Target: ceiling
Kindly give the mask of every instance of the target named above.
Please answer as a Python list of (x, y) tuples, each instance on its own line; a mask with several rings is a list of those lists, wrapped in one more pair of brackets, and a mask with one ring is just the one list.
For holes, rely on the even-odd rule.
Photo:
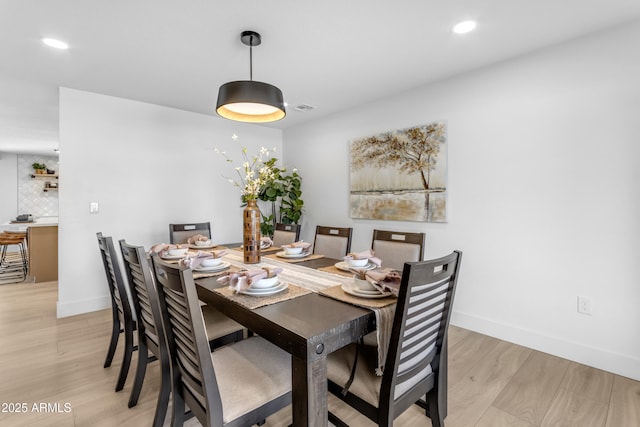
[[(640, 18), (639, 0), (401, 0), (328, 0), (315, 2), (300, 0), (238, 0), (234, 1), (192, 0), (29, 0), (0, 0), (0, 151), (53, 154), (58, 138), (58, 86), (68, 87), (213, 115), (218, 87), (227, 81), (249, 79), (249, 50), (240, 41), (240, 32), (249, 28), (262, 34), (263, 44), (253, 49), (253, 78), (280, 87), (289, 105), (286, 118), (269, 126), (283, 129), (416, 87)], [(451, 33), (452, 25), (468, 18), (479, 22), (476, 31), (462, 36)], [(67, 51), (54, 50), (40, 43), (42, 37), (60, 38), (71, 46)], [(294, 108), (302, 103), (318, 107), (310, 112), (299, 112)]]

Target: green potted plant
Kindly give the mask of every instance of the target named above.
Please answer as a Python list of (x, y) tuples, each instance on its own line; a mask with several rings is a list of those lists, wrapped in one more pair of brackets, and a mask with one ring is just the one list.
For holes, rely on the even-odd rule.
[(33, 169), (34, 169), (36, 174), (45, 174), (46, 172), (46, 165), (41, 163), (35, 162), (32, 165)]
[[(275, 166), (277, 159), (273, 158), (264, 164), (273, 171), (273, 179), (267, 182), (262, 188), (258, 197), (262, 201), (271, 202), (271, 215), (266, 215), (262, 214), (261, 229), (262, 235), (269, 236), (273, 236), (276, 223), (291, 224), (298, 224), (302, 214), (304, 203), (301, 197), (302, 193), (301, 188), (301, 178), (296, 169), (293, 169), (292, 174), (286, 174), (286, 169), (281, 169)], [(279, 200), (279, 206), (275, 206)]]

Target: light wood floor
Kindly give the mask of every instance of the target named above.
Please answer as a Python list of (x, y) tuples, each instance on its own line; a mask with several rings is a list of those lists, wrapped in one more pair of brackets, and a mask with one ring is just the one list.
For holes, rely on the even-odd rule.
[[(138, 406), (128, 409), (127, 404), (135, 367), (135, 355), (124, 391), (115, 394), (114, 389), (122, 355), (120, 345), (111, 368), (103, 369), (110, 328), (110, 314), (107, 310), (56, 320), (57, 283), (6, 285), (0, 286), (0, 380), (0, 426), (147, 426), (151, 424), (159, 383), (159, 370), (156, 363), (150, 366)], [(505, 426), (528, 427), (536, 426), (625, 427), (640, 426), (640, 383), (615, 375), (466, 330), (452, 326), (449, 337), (450, 356), (449, 375), (449, 415), (445, 421), (446, 427), (496, 427)], [(369, 421), (330, 397), (330, 409), (353, 426), (372, 426)], [(431, 426), (430, 422), (416, 406), (397, 419), (395, 425), (400, 427)], [(290, 411), (286, 409), (267, 420), (266, 426), (287, 426), (290, 422)], [(15, 413), (22, 405), (26, 404), (27, 413)], [(193, 419), (187, 425), (199, 425)]]

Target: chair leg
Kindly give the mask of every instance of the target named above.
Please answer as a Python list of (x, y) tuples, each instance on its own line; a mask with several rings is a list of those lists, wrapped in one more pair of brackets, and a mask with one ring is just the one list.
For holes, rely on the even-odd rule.
[[(184, 423), (185, 413), (185, 405), (184, 401), (180, 392), (178, 392), (177, 387), (174, 387), (172, 393), (172, 404), (173, 402), (171, 425), (173, 427), (182, 427)], [(176, 380), (174, 377), (174, 381)]]
[(438, 391), (436, 387), (426, 394), (427, 412), (428, 415), (431, 420), (432, 427), (444, 427), (444, 418), (442, 413), (439, 408), (438, 395)]
[(153, 423), (153, 427), (163, 427), (168, 406), (171, 389), (171, 373), (168, 360), (165, 360), (166, 358), (161, 357), (161, 385), (158, 397), (157, 405)]
[(133, 351), (134, 351), (133, 338), (133, 331), (131, 326), (125, 326), (125, 347), (123, 361), (115, 391), (117, 392), (123, 389), (129, 369)]
[(136, 373), (128, 405), (129, 408), (136, 406), (141, 390), (144, 380), (146, 372), (146, 368), (148, 363), (148, 350), (144, 336), (143, 338), (139, 337), (138, 354), (138, 360), (136, 369)]
[(120, 327), (119, 322), (117, 318), (117, 314), (114, 314), (114, 317), (111, 337), (109, 346), (105, 362), (103, 367), (106, 368), (110, 367), (115, 353), (120, 332)]

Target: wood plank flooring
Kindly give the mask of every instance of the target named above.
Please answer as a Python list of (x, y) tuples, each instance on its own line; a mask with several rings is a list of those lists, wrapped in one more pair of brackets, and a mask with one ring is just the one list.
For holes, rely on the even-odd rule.
[[(159, 369), (156, 362), (149, 367), (138, 405), (130, 410), (127, 406), (137, 355), (133, 359), (128, 379), (123, 391), (115, 393), (114, 388), (122, 357), (122, 347), (118, 347), (112, 366), (106, 370), (102, 367), (108, 344), (111, 318), (108, 310), (56, 320), (57, 282), (42, 284), (0, 285), (0, 426), (88, 426), (122, 427), (151, 425), (159, 384)], [(445, 421), (446, 427), (548, 427), (552, 426), (609, 427), (627, 427), (640, 426), (640, 382), (595, 369), (460, 328), (451, 327), (449, 337), (449, 415)], [(329, 404), (331, 410), (354, 427), (373, 426), (371, 422), (330, 395)], [(419, 408), (413, 407), (397, 419), (394, 425), (399, 427), (430, 426), (430, 422)], [(291, 421), (289, 408), (285, 409), (266, 420), (266, 427), (287, 426)], [(192, 419), (186, 425), (197, 426), (197, 421)]]

